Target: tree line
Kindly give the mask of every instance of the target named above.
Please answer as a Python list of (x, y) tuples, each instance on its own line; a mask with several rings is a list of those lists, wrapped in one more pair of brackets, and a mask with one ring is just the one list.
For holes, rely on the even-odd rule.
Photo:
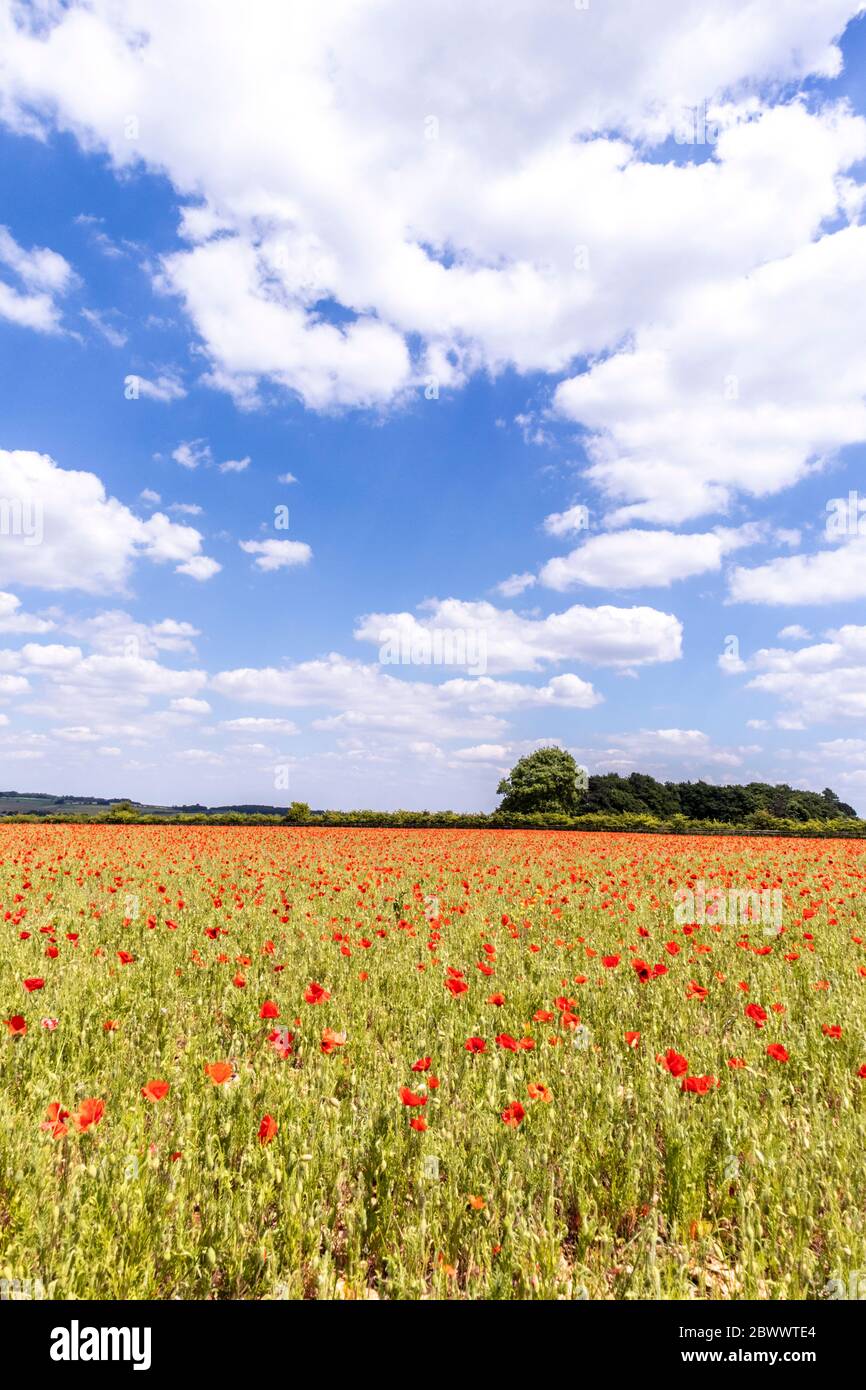
[(499, 784), (498, 793), (503, 798), (497, 812), (526, 814), (554, 812), (571, 816), (606, 814), (647, 815), (664, 822), (676, 817), (729, 824), (744, 824), (760, 812), (779, 820), (797, 822), (857, 819), (857, 812), (829, 788), (817, 792), (759, 782), (719, 786), (703, 781), (659, 781), (649, 774), (634, 772), (626, 776), (614, 773), (588, 775), (568, 752), (558, 747), (545, 747), (523, 757)]

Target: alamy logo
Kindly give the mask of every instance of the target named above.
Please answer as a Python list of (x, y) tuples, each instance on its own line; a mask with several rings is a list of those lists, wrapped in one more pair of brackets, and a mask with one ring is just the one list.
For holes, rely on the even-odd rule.
[(707, 887), (702, 879), (692, 885), (680, 888), (675, 894), (674, 919), (679, 924), (742, 925), (762, 925), (765, 935), (777, 935), (781, 933), (783, 917), (783, 901), (781, 889), (756, 890), (742, 887)]
[(487, 670), (487, 633), (485, 629), (429, 628), (415, 628), (409, 631), (397, 628), (380, 631), (379, 662), (384, 665), (456, 666), (467, 669), (470, 675), (484, 676)]
[(151, 1328), (131, 1328), (80, 1326), (78, 1320), (73, 1319), (69, 1327), (56, 1327), (52, 1330), (50, 1356), (53, 1361), (119, 1361), (132, 1362), (134, 1370), (148, 1370), (151, 1365)]

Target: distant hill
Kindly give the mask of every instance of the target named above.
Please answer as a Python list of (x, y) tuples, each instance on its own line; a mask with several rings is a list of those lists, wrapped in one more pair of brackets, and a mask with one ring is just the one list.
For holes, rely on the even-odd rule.
[(127, 805), (142, 814), (173, 816), (180, 814), (219, 815), (229, 813), (285, 815), (287, 806), (240, 804), (209, 807), (202, 804), (174, 805), (170, 806), (141, 803), (128, 798), (101, 798), (90, 796), (58, 795), (43, 793), (25, 793), (14, 791), (0, 792), (0, 816), (14, 814), (56, 814), (66, 812), (93, 814), (106, 811), (116, 806)]

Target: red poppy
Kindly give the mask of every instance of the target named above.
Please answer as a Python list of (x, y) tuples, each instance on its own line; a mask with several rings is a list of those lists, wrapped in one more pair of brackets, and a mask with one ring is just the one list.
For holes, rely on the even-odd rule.
[(216, 1063), (206, 1064), (204, 1068), (205, 1072), (209, 1077), (214, 1085), (221, 1085), (231, 1080), (234, 1074), (234, 1069), (231, 1063), (225, 1062), (214, 1062)]
[(505, 996), (500, 993), (496, 993), (488, 997), (487, 1003), (501, 1008), (505, 1003)]
[(427, 1104), (428, 1098), (412, 1091), (409, 1087), (400, 1087), (400, 1097), (404, 1106), (411, 1107), (421, 1107)]
[(415, 1063), (412, 1064), (411, 1069), (414, 1072), (426, 1072), (430, 1068), (432, 1059), (429, 1057), (419, 1058)]
[(546, 1103), (550, 1103), (553, 1097), (550, 1089), (545, 1085), (541, 1083), (530, 1083), (527, 1088), (527, 1092), (530, 1099), (538, 1099)]
[(467, 1039), (465, 1046), (465, 1050), (474, 1054), (483, 1054), (486, 1050), (486, 1041), (480, 1037), (474, 1036)]
[(720, 1085), (716, 1077), (706, 1075), (701, 1076), (694, 1076), (684, 1077), (681, 1087), (682, 1091), (701, 1095), (706, 1094), (712, 1087)]
[(822, 1033), (826, 1036), (833, 1039), (840, 1039), (842, 1036), (842, 1028), (838, 1025), (830, 1025), (824, 1024), (822, 1027)]
[(740, 1069), (745, 1067), (746, 1063), (745, 1059), (737, 1057), (728, 1058), (727, 1064), (729, 1068), (736, 1069)]
[(277, 1054), (285, 1060), (292, 1054), (293, 1050), (294, 1034), (286, 1028), (279, 1028), (271, 1031), (268, 1035), (267, 1040)]
[(608, 969), (613, 969), (617, 967), (620, 962), (620, 955), (609, 955), (601, 957), (601, 962), (604, 967)]
[(338, 1033), (330, 1028), (324, 1028), (320, 1047), (323, 1054), (328, 1055), (333, 1052), (338, 1048), (344, 1046), (348, 1037), (345, 1032)]
[(428, 1128), (426, 1120), (421, 1116), (411, 1117), (409, 1123), (411, 1128), (418, 1132), (424, 1132)]
[(751, 1019), (759, 1029), (763, 1027), (767, 1019), (767, 1013), (762, 1007), (754, 1003), (750, 1003), (745, 1010), (745, 1016)]
[(259, 1142), (263, 1145), (271, 1142), (278, 1132), (278, 1125), (271, 1115), (265, 1114), (261, 1121), (258, 1132), (258, 1136)]
[(45, 982), (43, 978), (31, 978), (23, 980), (23, 985), (26, 991), (30, 993), (40, 990), (44, 988)]
[(135, 962), (135, 957), (130, 953), (124, 950), (118, 950), (117, 955), (121, 965), (127, 965)]
[(265, 1000), (261, 1007), (259, 1018), (270, 1020), (275, 1019), (279, 1017), (279, 1010), (277, 1005), (273, 1001)]
[(148, 1081), (141, 1089), (141, 1093), (145, 1099), (155, 1103), (165, 1098), (168, 1093), (170, 1086), (167, 1081), (159, 1079)]
[(467, 991), (469, 987), (467, 982), (454, 976), (449, 976), (444, 982), (445, 988), (451, 992), (452, 996), (456, 996)]
[(5, 1021), (8, 1031), (14, 1036), (25, 1036), (27, 1029), (27, 1025), (23, 1016), (15, 1014)]
[(518, 1050), (518, 1044), (516, 1039), (509, 1035), (503, 1033), (496, 1036), (495, 1041), (498, 1046), (504, 1050), (515, 1052)]
[(46, 1121), (39, 1126), (41, 1130), (50, 1132), (53, 1138), (58, 1139), (68, 1134), (68, 1126), (64, 1123), (69, 1117), (69, 1111), (62, 1108), (61, 1102), (53, 1102), (47, 1107), (46, 1116)]
[(641, 1036), (641, 1032), (625, 1032), (624, 1039), (627, 1046), (632, 1049), (636, 1049), (639, 1045)]
[(324, 989), (321, 985), (313, 980), (307, 987), (304, 993), (304, 1001), (314, 1006), (331, 998), (330, 993)]
[(501, 1113), (501, 1117), (503, 1121), (508, 1127), (517, 1128), (523, 1120), (525, 1116), (525, 1109), (519, 1101), (512, 1101)]
[(688, 1062), (685, 1056), (677, 1052), (673, 1049), (669, 1049), (663, 1057), (657, 1057), (657, 1060), (662, 1066), (666, 1070), (675, 1077), (683, 1075), (688, 1070)]
[(787, 1062), (789, 1059), (789, 1054), (783, 1045), (779, 1044), (770, 1044), (766, 1050), (768, 1056), (774, 1060), (781, 1062)]
[(103, 1100), (96, 1098), (86, 1098), (81, 1101), (77, 1109), (71, 1116), (72, 1122), (79, 1133), (83, 1133), (100, 1122), (104, 1113), (105, 1105)]

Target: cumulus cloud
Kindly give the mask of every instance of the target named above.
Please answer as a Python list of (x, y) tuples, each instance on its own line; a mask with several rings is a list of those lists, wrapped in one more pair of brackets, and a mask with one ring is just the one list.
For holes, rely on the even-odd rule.
[(668, 727), (664, 728), (645, 728), (611, 735), (608, 745), (579, 750), (597, 771), (614, 771), (624, 774), (636, 770), (652, 770), (665, 777), (675, 778), (686, 777), (691, 780), (706, 770), (718, 776), (718, 768), (737, 768), (743, 765), (745, 756), (756, 751), (754, 747), (723, 748), (716, 745), (704, 731), (691, 728)]
[(760, 537), (760, 529), (750, 524), (736, 529), (720, 527), (711, 532), (682, 534), (664, 530), (657, 531), (632, 529), (595, 536), (566, 556), (556, 557), (545, 564), (540, 573), (540, 583), (559, 591), (579, 585), (609, 588), (666, 587), (675, 581), (719, 570), (724, 556), (737, 548), (755, 544)]
[(298, 726), (291, 720), (275, 717), (253, 716), (245, 716), (228, 720), (221, 721), (220, 727), (234, 733), (244, 733), (252, 735), (270, 733), (294, 735), (299, 732)]
[[(160, 283), (181, 298), (210, 358), (209, 382), (250, 406), (265, 382), (296, 392), (311, 409), (389, 404), (432, 374), (447, 388), (478, 369), (562, 372), (578, 356), (610, 349), (638, 324), (670, 317), (694, 287), (790, 254), (852, 195), (835, 180), (860, 154), (860, 125), (788, 104), (765, 114), (759, 97), (812, 74), (834, 76), (842, 62), (835, 42), (860, 0), (731, 0), (725, 7), (618, 0), (580, 10), (559, 0), (502, 0), (493, 26), (484, 7), (455, 0), (409, 11), (402, 0), (344, 0), (309, 11), (266, 0), (242, 15), (226, 0), (184, 11), (168, 0), (101, 0), (51, 9), (37, 27), (9, 0), (1, 0), (0, 34), (7, 59), (0, 91), (5, 118), (22, 131), (56, 124), (124, 168), (140, 161), (168, 177), (185, 201), (180, 225), (186, 248), (164, 258)], [(744, 110), (756, 118), (724, 130), (712, 161), (675, 164), (641, 158), (682, 123), (683, 112), (719, 92), (735, 97), (717, 113), (723, 127)], [(129, 107), (139, 116), (138, 140), (124, 138)], [(304, 140), (286, 141), (286, 130), (304, 130)]]
[(63, 469), (48, 456), (29, 451), (0, 451), (0, 495), (6, 508), (22, 522), (17, 532), (8, 533), (0, 565), (0, 578), (48, 590), (75, 589), (93, 593), (124, 589), (136, 559), (145, 558), (158, 563), (172, 563), (179, 572), (193, 573), (196, 568), (207, 570), (193, 577), (206, 578), (220, 566), (201, 555), (202, 535), (192, 527), (179, 525), (159, 511), (143, 522), (118, 500), (107, 495), (101, 480), (92, 472)]
[[(710, 512), (727, 511), (736, 495), (770, 496), (800, 480), (820, 460), (866, 436), (866, 407), (862, 390), (866, 352), (856, 326), (866, 309), (866, 227), (851, 226), (800, 247), (738, 279), (722, 277), (690, 293), (675, 318), (639, 329), (631, 345), (556, 388), (558, 412), (588, 428), (589, 476), (611, 503), (610, 524), (682, 522)], [(866, 125), (843, 118), (838, 129), (848, 129), (848, 154), (866, 153)]]
[(162, 652), (194, 652), (194, 639), (200, 635), (199, 630), (187, 621), (167, 618), (150, 622), (141, 622), (122, 609), (105, 610), (87, 619), (78, 617), (66, 619), (63, 625), (66, 632), (84, 641), (93, 649), (108, 655), (131, 655), (153, 657)]
[(780, 728), (797, 729), (834, 720), (861, 719), (866, 715), (866, 626), (848, 624), (825, 633), (825, 640), (798, 648), (763, 648), (741, 664), (739, 670), (750, 675), (746, 688), (761, 695), (773, 697), (779, 706), (775, 721)]
[(29, 633), (43, 633), (51, 630), (56, 625), (52, 618), (31, 614), (21, 609), (21, 601), (15, 594), (0, 591), (0, 634)]
[(451, 679), (438, 684), (424, 681), (398, 679), (379, 665), (365, 664), (332, 653), (327, 659), (304, 662), (289, 668), (244, 668), (221, 672), (210, 681), (213, 691), (249, 705), (263, 704), (289, 707), (320, 706), (339, 710), (337, 715), (314, 720), (314, 728), (331, 731), (383, 730), (448, 738), (497, 734), (505, 725), (504, 715), (522, 708), (542, 707), (570, 709), (589, 708), (600, 700), (591, 685), (572, 674), (557, 676), (541, 687), (495, 680), (489, 677)]
[(729, 591), (731, 601), (775, 605), (821, 605), (866, 597), (866, 538), (856, 537), (846, 544), (807, 555), (782, 556), (756, 567), (736, 567), (730, 577)]
[(409, 653), (435, 647), (432, 640), (438, 633), (443, 649), (463, 635), (468, 665), (480, 666), (482, 658), (491, 672), (541, 671), (545, 665), (574, 660), (591, 665), (629, 668), (677, 659), (681, 656), (682, 625), (675, 616), (650, 607), (623, 608), (605, 605), (594, 608), (577, 605), (544, 618), (526, 617), (484, 601), (472, 602), (448, 599), (432, 600), (422, 606), (423, 616), (405, 612), (367, 614), (360, 620), (354, 638), (381, 646), (393, 637)]
[(137, 375), (132, 378), (138, 394), (148, 399), (163, 403), (169, 403), (186, 397), (187, 391), (179, 377), (173, 373), (163, 373), (158, 375), (153, 379)]
[(288, 540), (269, 539), (262, 541), (251, 540), (239, 542), (241, 549), (246, 553), (255, 556), (254, 564), (259, 569), (266, 572), (306, 565), (312, 557), (312, 549), (307, 543)]
[(61, 332), (61, 310), (57, 302), (74, 285), (75, 277), (70, 264), (58, 253), (47, 248), (33, 247), (29, 251), (19, 245), (6, 226), (0, 226), (0, 265), (19, 282), (19, 286), (11, 285), (4, 279), (0, 279), (0, 316), (18, 325), (46, 333)]
[(459, 761), (490, 764), (501, 764), (508, 758), (509, 752), (508, 746), (500, 744), (480, 744), (469, 747), (456, 749), (451, 752), (451, 757)]
[(513, 574), (495, 586), (495, 590), (503, 596), (509, 598), (518, 596), (527, 589), (535, 585), (536, 581), (535, 577), (530, 571), (517, 574)]
[(206, 440), (199, 439), (190, 441), (182, 441), (172, 452), (172, 458), (183, 467), (191, 470), (197, 468), (200, 464), (212, 462), (212, 454), (210, 446)]

